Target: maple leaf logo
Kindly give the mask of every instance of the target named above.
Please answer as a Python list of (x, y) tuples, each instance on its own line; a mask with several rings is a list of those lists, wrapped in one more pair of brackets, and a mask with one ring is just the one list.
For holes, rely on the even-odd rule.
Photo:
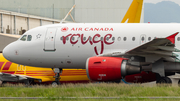
[(65, 27), (61, 28), (61, 31), (64, 32), (68, 31), (68, 27)]

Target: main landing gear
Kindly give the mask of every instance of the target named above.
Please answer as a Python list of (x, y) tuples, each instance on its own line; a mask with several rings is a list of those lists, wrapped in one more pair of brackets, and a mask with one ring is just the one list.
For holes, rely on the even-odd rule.
[(168, 77), (161, 77), (155, 82), (158, 84), (172, 84), (172, 82), (170, 78)]
[(61, 80), (60, 75), (62, 72), (62, 68), (55, 68), (53, 69), (52, 67), (52, 71), (53, 70), (55, 74), (54, 79), (55, 77), (55, 81), (54, 81), (51, 83), (53, 87), (55, 87), (59, 85), (60, 85), (60, 78)]
[(161, 76), (158, 74), (156, 74), (156, 79), (157, 77), (156, 84), (164, 85), (162, 86), (167, 85), (172, 85), (172, 81), (169, 77), (165, 76)]

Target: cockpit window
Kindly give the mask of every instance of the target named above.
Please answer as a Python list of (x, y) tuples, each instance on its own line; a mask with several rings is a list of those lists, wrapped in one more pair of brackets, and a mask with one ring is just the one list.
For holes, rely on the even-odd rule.
[(26, 41), (26, 39), (27, 35), (25, 35), (19, 40)]
[(32, 37), (31, 35), (28, 35), (27, 41), (31, 41)]

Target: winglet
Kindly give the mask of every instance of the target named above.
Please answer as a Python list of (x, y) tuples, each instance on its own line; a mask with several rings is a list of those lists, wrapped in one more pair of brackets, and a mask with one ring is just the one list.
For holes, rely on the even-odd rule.
[(176, 33), (170, 36), (166, 37), (166, 39), (170, 40), (174, 45), (175, 43), (175, 37), (179, 32)]

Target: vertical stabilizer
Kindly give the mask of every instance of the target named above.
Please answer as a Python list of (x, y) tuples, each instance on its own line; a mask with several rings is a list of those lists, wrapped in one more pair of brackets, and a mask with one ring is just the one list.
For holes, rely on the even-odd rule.
[(123, 19), (121, 23), (140, 23), (142, 8), (143, 4), (143, 0), (133, 0), (133, 1), (130, 6)]

